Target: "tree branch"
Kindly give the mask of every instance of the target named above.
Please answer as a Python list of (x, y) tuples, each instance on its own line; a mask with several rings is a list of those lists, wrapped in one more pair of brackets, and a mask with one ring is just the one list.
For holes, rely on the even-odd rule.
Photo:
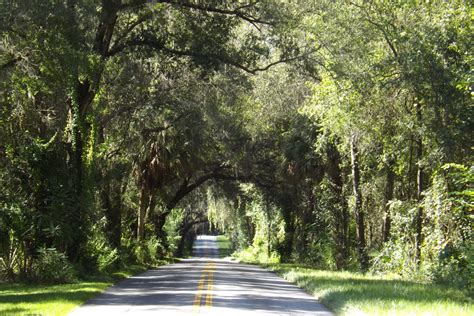
[(377, 27), (382, 33), (384, 38), (393, 54), (396, 59), (398, 59), (398, 53), (396, 49), (391, 40), (390, 40), (386, 31), (381, 24), (375, 22), (371, 20), (369, 16), (366, 19), (369, 23)]
[(156, 2), (162, 3), (166, 3), (176, 7), (182, 7), (194, 10), (202, 11), (206, 12), (215, 13), (237, 17), (253, 24), (257, 24), (274, 25), (274, 23), (258, 18), (252, 16), (245, 13), (240, 10), (250, 7), (256, 4), (258, 2), (243, 5), (235, 9), (227, 9), (214, 7), (200, 4), (199, 2), (191, 3), (187, 1), (171, 0), (159, 0)]
[(15, 58), (10, 60), (5, 63), (1, 65), (0, 66), (0, 70), (6, 69), (15, 66), (22, 58), (19, 56)]
[(181, 50), (170, 48), (165, 46), (164, 42), (152, 39), (135, 39), (116, 47), (108, 52), (110, 57), (121, 52), (129, 47), (140, 46), (146, 46), (157, 50), (169, 55), (184, 57), (192, 57), (204, 59), (214, 60), (224, 64), (228, 64), (251, 74), (255, 74), (259, 72), (265, 71), (276, 65), (293, 61), (300, 59), (319, 49), (319, 47), (305, 54), (292, 57), (284, 58), (278, 60), (270, 63), (264, 66), (252, 68), (248, 66), (239, 63), (233, 60), (229, 57), (210, 53), (202, 53), (190, 50)]
[(215, 176), (215, 171), (213, 171), (203, 175), (196, 179), (193, 183), (189, 184), (189, 178), (184, 180), (179, 188), (175, 193), (173, 197), (166, 205), (166, 212), (164, 213), (169, 213), (181, 200), (195, 189), (207, 181), (211, 179)]
[(147, 13), (140, 17), (134, 22), (128, 25), (128, 26), (124, 32), (116, 39), (114, 44), (109, 50), (107, 53), (107, 56), (110, 56), (110, 51), (112, 51), (116, 50), (117, 46), (120, 46), (120, 42), (124, 39), (138, 26), (144, 22), (152, 16), (152, 14), (151, 13)]
[(102, 0), (102, 11), (101, 16), (98, 27), (96, 31), (93, 49), (103, 57), (107, 57), (110, 45), (118, 16), (118, 12), (120, 8), (120, 3), (115, 0)]
[[(398, 59), (398, 53), (396, 49), (391, 40), (390, 40), (386, 30), (385, 29), (381, 24), (374, 21), (371, 17), (370, 13), (368, 12), (366, 8), (351, 1), (350, 4), (356, 7), (365, 13), (367, 22), (375, 26), (378, 30), (382, 32), (384, 38), (393, 54), (396, 59)], [(396, 28), (393, 24), (389, 23), (392, 28), (396, 29)]]

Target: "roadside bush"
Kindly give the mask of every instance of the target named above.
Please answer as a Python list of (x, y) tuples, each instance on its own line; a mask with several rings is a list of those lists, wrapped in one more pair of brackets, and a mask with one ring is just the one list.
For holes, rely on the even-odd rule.
[(92, 237), (88, 241), (87, 246), (87, 250), (88, 256), (87, 261), (89, 261), (90, 269), (99, 271), (100, 272), (109, 272), (118, 266), (120, 259), (120, 254), (118, 250), (111, 247), (99, 230), (95, 230), (92, 234)]
[(72, 266), (67, 259), (65, 254), (57, 251), (55, 248), (42, 248), (38, 250), (39, 255), (34, 264), (34, 277), (37, 281), (45, 283), (68, 283), (74, 281), (76, 276), (74, 270)]
[(372, 261), (372, 266), (371, 270), (376, 273), (383, 272), (391, 272), (409, 278), (413, 278), (418, 269), (416, 261), (414, 257), (415, 245), (413, 225), (414, 221), (414, 215), (416, 212), (416, 206), (415, 201), (403, 201), (395, 200), (390, 203), (390, 211), (392, 219), (392, 227), (391, 240), (385, 243), (379, 254)]
[(433, 265), (432, 272), (434, 281), (445, 284), (454, 285), (464, 289), (472, 295), (474, 294), (474, 271), (472, 263), (474, 259), (472, 246), (467, 249), (447, 249), (441, 254), (437, 264)]
[(137, 262), (141, 264), (153, 264), (157, 263), (158, 256), (160, 253), (164, 253), (164, 247), (160, 243), (157, 238), (153, 236), (149, 239), (145, 240), (142, 244), (135, 244), (133, 253), (135, 257)]
[(148, 263), (152, 263), (156, 261), (157, 259), (157, 255), (164, 252), (164, 249), (156, 237), (153, 236), (145, 242), (146, 251), (147, 259)]
[(115, 266), (118, 261), (119, 261), (120, 257), (118, 252), (117, 249), (112, 249), (108, 246), (104, 246), (103, 251), (99, 252), (97, 256), (97, 267), (99, 271), (103, 272), (112, 270)]
[(372, 272), (393, 272), (415, 281), (432, 281), (456, 286), (469, 292), (473, 292), (474, 268), (472, 264), (474, 255), (472, 223), (473, 219), (474, 195), (472, 187), (474, 180), (474, 170), (458, 164), (445, 164), (434, 175), (431, 186), (425, 191), (422, 206), (425, 214), (423, 234), (424, 240), (421, 250), (421, 262), (417, 263), (414, 256), (415, 251), (413, 226), (416, 209), (416, 204), (407, 202), (392, 201), (390, 208), (392, 216), (392, 239), (386, 243), (378, 256), (373, 259)]
[(434, 281), (459, 286), (473, 293), (474, 284), (474, 270), (473, 263), (474, 251), (473, 240), (474, 235), (472, 230), (474, 202), (474, 191), (472, 186), (474, 182), (474, 168), (456, 164), (447, 164), (435, 173), (431, 188), (425, 193), (424, 206), (426, 213), (426, 223), (429, 229), (424, 230), (427, 238), (423, 249), (433, 262), (431, 272)]
[(269, 256), (266, 249), (259, 247), (255, 246), (251, 246), (246, 248), (239, 251), (233, 253), (232, 257), (244, 262), (253, 262), (269, 264), (273, 264), (280, 263), (281, 259), (277, 252), (271, 252)]
[(180, 229), (184, 219), (185, 210), (178, 208), (172, 210), (168, 217), (164, 226), (164, 230), (167, 237), (166, 242), (168, 246), (167, 249), (167, 253), (158, 253), (158, 255), (170, 256), (176, 253), (177, 249), (181, 239), (180, 233)]

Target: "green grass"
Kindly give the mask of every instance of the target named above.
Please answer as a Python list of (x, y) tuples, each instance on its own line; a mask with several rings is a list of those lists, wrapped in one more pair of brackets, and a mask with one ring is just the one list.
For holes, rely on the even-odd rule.
[(277, 257), (268, 257), (256, 248), (251, 247), (232, 254), (239, 261), (250, 263), (259, 264), (269, 269), (312, 294), (338, 315), (393, 315), (453, 316), (474, 315), (474, 300), (465, 290), (434, 284), (421, 283), (404, 280), (397, 276), (364, 274), (353, 272), (344, 272), (320, 270), (313, 268), (295, 264), (280, 264)]
[(302, 267), (296, 265), (272, 264), (266, 266), (289, 281), (296, 284), (315, 296), (324, 304), (331, 309), (338, 315), (419, 315), (442, 316), (451, 315), (455, 316), (474, 315), (474, 307), (473, 300), (464, 291), (435, 284), (425, 284), (401, 280), (395, 277), (367, 275), (358, 273), (325, 271)]
[(69, 284), (51, 285), (29, 284), (0, 284), (0, 315), (66, 315), (75, 308), (103, 291), (115, 282), (148, 269), (142, 266), (131, 266), (129, 267), (107, 275), (103, 275), (92, 277), (88, 280), (84, 280)]
[(233, 250), (232, 244), (230, 240), (225, 236), (223, 235), (219, 235), (221, 236), (217, 236), (216, 240), (219, 250), (219, 256), (220, 258), (224, 258), (229, 256), (232, 254)]

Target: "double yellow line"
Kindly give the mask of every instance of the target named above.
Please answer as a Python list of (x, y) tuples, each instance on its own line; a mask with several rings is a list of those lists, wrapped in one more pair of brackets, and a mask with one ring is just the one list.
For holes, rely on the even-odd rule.
[[(204, 299), (205, 305), (209, 310), (212, 305), (212, 297), (213, 281), (214, 275), (215, 263), (209, 262), (201, 273), (201, 277), (198, 284), (198, 287), (194, 302), (193, 308), (195, 312), (199, 312), (200, 310), (203, 294), (206, 289), (207, 288), (207, 292)], [(207, 286), (206, 285), (206, 279), (207, 281)]]

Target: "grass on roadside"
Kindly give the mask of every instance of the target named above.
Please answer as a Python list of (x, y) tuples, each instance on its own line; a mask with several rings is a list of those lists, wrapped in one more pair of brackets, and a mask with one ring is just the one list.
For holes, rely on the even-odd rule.
[(396, 277), (380, 276), (350, 272), (343, 272), (325, 271), (285, 264), (274, 264), (266, 266), (289, 281), (296, 284), (315, 296), (324, 304), (331, 309), (338, 315), (419, 315), (442, 316), (451, 315), (455, 316), (474, 315), (474, 309), (473, 300), (464, 291), (435, 284), (424, 284), (402, 280)]
[(233, 250), (232, 244), (230, 240), (226, 236), (222, 235), (218, 236), (217, 236), (216, 240), (219, 250), (219, 256), (220, 258), (224, 258), (229, 256), (232, 254)]
[(0, 315), (65, 315), (84, 302), (100, 293), (117, 281), (124, 279), (130, 276), (148, 270), (143, 266), (131, 266), (107, 275), (96, 276), (86, 280), (82, 280), (75, 283), (54, 285), (28, 284), (0, 284)]
[(253, 249), (249, 248), (233, 254), (236, 259), (245, 262), (259, 264), (269, 269), (312, 294), (338, 315), (404, 315), (455, 316), (474, 315), (474, 303), (472, 297), (460, 289), (434, 284), (426, 284), (408, 281), (395, 276), (380, 276), (352, 272), (328, 271), (291, 264), (280, 264), (273, 258), (259, 254)]

